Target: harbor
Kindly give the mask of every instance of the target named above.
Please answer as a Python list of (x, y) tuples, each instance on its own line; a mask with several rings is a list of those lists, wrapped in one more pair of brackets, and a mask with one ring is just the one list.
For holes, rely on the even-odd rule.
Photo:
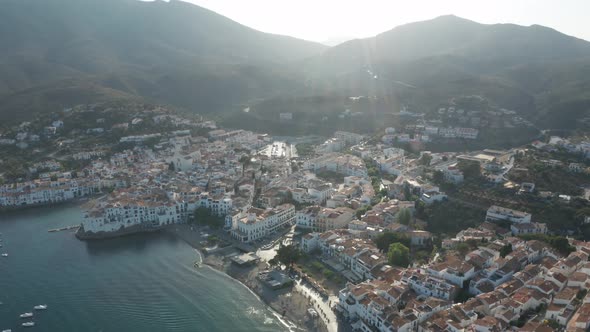
[[(18, 331), (26, 329), (43, 332), (64, 331), (170, 331), (194, 331), (196, 325), (203, 330), (247, 332), (252, 331), (272, 332), (289, 330), (262, 301), (237, 281), (205, 266), (196, 269), (193, 264), (199, 256), (192, 247), (175, 237), (164, 232), (135, 235), (100, 241), (80, 242), (70, 231), (50, 232), (46, 230), (65, 228), (76, 223), (80, 217), (80, 208), (66, 207), (30, 210), (4, 217), (0, 222), (1, 239), (8, 257), (0, 259), (0, 285), (7, 285), (0, 294), (0, 331), (7, 330)], [(34, 305), (48, 305), (46, 311), (36, 311)], [(34, 317), (20, 318), (20, 314), (32, 312)], [(21, 326), (30, 321), (36, 324), (30, 327)], [(229, 311), (234, 319), (227, 319)]]

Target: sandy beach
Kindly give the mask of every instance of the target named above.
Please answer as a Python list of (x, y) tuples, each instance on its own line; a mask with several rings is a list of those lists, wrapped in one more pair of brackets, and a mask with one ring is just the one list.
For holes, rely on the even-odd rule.
[[(328, 316), (312, 319), (307, 312), (309, 308), (328, 310), (317, 301), (310, 292), (298, 284), (294, 286), (277, 290), (271, 289), (260, 282), (257, 278), (258, 272), (268, 268), (267, 262), (261, 260), (253, 265), (242, 267), (232, 263), (226, 256), (237, 250), (232, 246), (217, 250), (213, 253), (205, 254), (202, 242), (207, 240), (202, 236), (200, 232), (211, 233), (202, 227), (184, 224), (179, 224), (165, 230), (177, 236), (199, 251), (202, 257), (202, 268), (213, 268), (224, 273), (237, 280), (247, 287), (275, 312), (289, 327), (290, 331), (334, 331), (335, 321), (331, 322), (329, 330), (324, 321)], [(333, 313), (325, 313), (333, 318)]]

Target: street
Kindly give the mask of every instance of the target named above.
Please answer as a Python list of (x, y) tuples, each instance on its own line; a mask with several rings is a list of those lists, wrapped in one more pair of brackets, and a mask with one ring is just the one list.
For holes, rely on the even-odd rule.
[(330, 303), (334, 304), (338, 301), (337, 297), (332, 295), (326, 300), (322, 299), (318, 292), (306, 285), (302, 284), (301, 280), (295, 282), (295, 288), (307, 296), (311, 298), (312, 303), (312, 307), (318, 312), (320, 317), (324, 322), (329, 332), (338, 332), (338, 323), (337, 318), (335, 314), (330, 307)]

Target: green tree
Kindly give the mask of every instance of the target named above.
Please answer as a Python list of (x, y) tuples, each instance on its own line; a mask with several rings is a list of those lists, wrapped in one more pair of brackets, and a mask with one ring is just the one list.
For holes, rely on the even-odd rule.
[(459, 243), (456, 247), (457, 252), (462, 256), (464, 256), (470, 251), (470, 247), (467, 243), (461, 242), (463, 243)]
[(368, 210), (369, 212), (370, 206), (366, 206), (361, 208), (360, 208), (356, 210), (356, 216), (359, 220)]
[(432, 160), (432, 156), (430, 154), (426, 153), (424, 153), (420, 159), (419, 161), (421, 165), (429, 166)]
[(174, 172), (175, 170), (175, 166), (173, 162), (171, 161), (168, 166), (168, 170)]
[(390, 232), (384, 232), (376, 237), (374, 241), (378, 249), (383, 252), (387, 252), (391, 244), (396, 243), (401, 243), (409, 248), (410, 244), (410, 238), (404, 234), (400, 233)]
[(512, 252), (513, 249), (511, 244), (509, 243), (505, 245), (500, 249), (500, 255), (503, 259), (505, 257)]
[(396, 217), (396, 221), (401, 224), (405, 225), (409, 225), (411, 221), (412, 217), (411, 212), (408, 208), (403, 208), (397, 213)]
[(435, 171), (433, 174), (433, 182), (436, 184), (441, 185), (443, 182), (444, 184), (444, 175), (442, 171)]
[(282, 264), (290, 268), (291, 268), (293, 264), (297, 262), (301, 256), (301, 252), (296, 246), (292, 245), (281, 245), (278, 250), (274, 258), (268, 262), (272, 265), (277, 265)]
[(242, 155), (239, 159), (239, 161), (242, 165), (242, 175), (244, 174), (245, 170), (245, 169), (249, 164), (250, 166), (251, 161), (251, 157), (248, 155)]
[(462, 159), (457, 165), (458, 168), (462, 171), (465, 178), (466, 179), (477, 179), (481, 177), (481, 167), (479, 163), (475, 162), (463, 161)]
[(533, 234), (529, 235), (522, 235), (518, 237), (528, 241), (531, 240), (537, 240), (542, 241), (547, 243), (556, 250), (562, 254), (566, 256), (570, 254), (571, 252), (575, 251), (575, 247), (570, 245), (568, 239), (562, 236), (555, 236), (540, 234)]
[(204, 207), (200, 207), (195, 210), (193, 220), (189, 220), (189, 222), (195, 222), (201, 225), (205, 225), (214, 228), (219, 228), (223, 227), (224, 223), (224, 218), (217, 216), (213, 215), (210, 210)]
[(403, 267), (407, 267), (410, 263), (409, 248), (400, 243), (394, 243), (390, 245), (388, 252), (388, 259), (390, 264), (397, 266)]

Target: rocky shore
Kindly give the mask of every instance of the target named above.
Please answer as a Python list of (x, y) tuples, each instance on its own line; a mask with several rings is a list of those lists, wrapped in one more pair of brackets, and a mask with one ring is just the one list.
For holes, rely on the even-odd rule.
[(201, 236), (202, 229), (189, 225), (175, 225), (166, 229), (167, 232), (175, 235), (186, 242), (201, 253), (202, 257), (202, 263), (208, 267), (213, 268), (226, 274), (240, 282), (247, 287), (275, 312), (277, 316), (288, 326), (291, 331), (329, 331), (321, 318), (311, 319), (307, 311), (312, 305), (310, 297), (295, 287), (291, 287), (275, 290), (269, 288), (260, 282), (257, 278), (258, 272), (268, 268), (267, 263), (262, 260), (253, 265), (242, 267), (232, 263), (225, 255), (231, 252), (232, 248), (222, 249), (209, 254), (204, 254), (204, 247), (202, 244), (206, 239)]
[(142, 225), (135, 225), (133, 226), (125, 227), (113, 232), (98, 232), (96, 233), (92, 232), (88, 232), (84, 230), (83, 226), (80, 226), (74, 235), (80, 240), (97, 240), (113, 238), (136, 234), (141, 233), (145, 233), (158, 232), (164, 229), (160, 227), (146, 227)]

